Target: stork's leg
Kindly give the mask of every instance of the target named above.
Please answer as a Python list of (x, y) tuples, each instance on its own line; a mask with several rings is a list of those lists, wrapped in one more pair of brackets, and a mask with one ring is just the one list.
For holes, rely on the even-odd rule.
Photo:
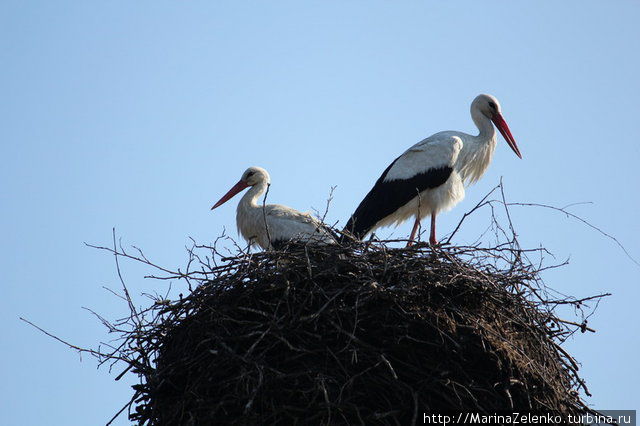
[(431, 225), (430, 236), (429, 241), (432, 246), (434, 246), (438, 244), (436, 237), (436, 213), (432, 211), (431, 218)]
[(415, 222), (413, 228), (408, 242), (407, 243), (407, 247), (411, 246), (415, 238), (415, 236), (419, 227), (420, 223), (420, 220), (418, 216), (416, 216)]

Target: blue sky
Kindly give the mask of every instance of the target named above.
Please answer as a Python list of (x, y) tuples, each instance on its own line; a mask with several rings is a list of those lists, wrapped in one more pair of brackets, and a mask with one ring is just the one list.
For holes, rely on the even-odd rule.
[[(457, 208), (439, 218), (439, 232), (445, 234), (503, 176), (509, 200), (560, 205), (590, 201), (571, 210), (618, 238), (636, 258), (640, 257), (637, 159), (640, 153), (637, 134), (640, 87), (640, 3), (633, 1), (600, 2), (592, 1), (534, 2), (483, 1), (333, 2), (320, 1), (232, 2), (58, 2), (5, 0), (0, 5), (0, 193), (3, 236), (0, 259), (5, 295), (0, 301), (3, 349), (0, 353), (0, 397), (7, 408), (0, 413), (1, 424), (104, 424), (129, 398), (131, 381), (113, 382), (115, 375), (36, 332), (18, 320), (21, 315), (78, 345), (90, 346), (109, 338), (100, 323), (81, 307), (88, 307), (112, 319), (123, 315), (126, 307), (101, 287), (118, 288), (112, 257), (84, 246), (84, 242), (109, 245), (113, 226), (126, 245), (140, 246), (156, 263), (175, 268), (184, 265), (189, 237), (210, 243), (224, 228), (235, 235), (234, 201), (213, 212), (208, 209), (252, 165), (264, 166), (273, 177), (269, 200), (304, 210), (323, 207), (331, 186), (337, 185), (328, 220), (344, 222), (389, 162), (413, 143), (440, 130), (475, 131), (468, 112), (470, 101), (483, 91), (497, 96), (525, 159), (516, 158), (501, 138), (490, 170)], [(581, 297), (601, 292), (612, 292), (589, 323), (599, 333), (578, 336), (566, 345), (582, 365), (582, 372), (594, 395), (586, 401), (600, 409), (639, 409), (637, 360), (640, 334), (634, 315), (640, 295), (638, 268), (609, 240), (565, 216), (540, 209), (515, 209), (513, 218), (524, 246), (545, 246), (561, 259), (570, 257), (572, 263), (543, 277), (552, 288)], [(165, 284), (142, 279), (148, 270), (127, 263), (122, 268), (132, 293), (165, 289)], [(487, 222), (480, 216), (456, 240), (461, 244), (471, 242)], [(409, 235), (409, 224), (381, 235)]]

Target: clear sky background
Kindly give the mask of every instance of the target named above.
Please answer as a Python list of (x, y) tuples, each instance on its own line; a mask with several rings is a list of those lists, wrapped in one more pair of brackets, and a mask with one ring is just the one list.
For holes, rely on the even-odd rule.
[[(81, 307), (88, 307), (114, 320), (124, 314), (126, 307), (101, 287), (119, 288), (112, 257), (84, 246), (83, 242), (110, 245), (112, 226), (126, 245), (138, 245), (155, 262), (173, 268), (184, 266), (189, 237), (209, 243), (225, 228), (235, 236), (235, 200), (212, 213), (209, 208), (251, 164), (265, 167), (273, 176), (269, 200), (304, 210), (323, 207), (331, 186), (337, 185), (328, 220), (344, 222), (387, 165), (407, 147), (439, 130), (476, 131), (468, 113), (470, 101), (483, 91), (497, 96), (525, 159), (519, 160), (500, 138), (493, 164), (482, 180), (467, 191), (467, 198), (438, 222), (443, 235), (503, 176), (509, 200), (560, 205), (590, 201), (571, 210), (618, 238), (636, 258), (640, 257), (638, 188), (640, 64), (640, 1), (368, 1), (334, 2), (322, 1), (226, 2), (192, 1), (80, 2), (3, 0), (0, 4), (0, 218), (2, 225), (0, 322), (2, 329), (0, 360), (0, 425), (102, 425), (131, 397), (130, 381), (113, 382), (119, 370), (110, 373), (19, 321), (21, 315), (77, 345), (90, 346), (109, 338), (101, 324)], [(582, 364), (582, 372), (594, 395), (586, 401), (599, 409), (640, 409), (638, 355), (640, 347), (637, 314), (640, 269), (612, 242), (578, 222), (547, 210), (514, 209), (514, 221), (524, 246), (543, 245), (571, 265), (544, 275), (547, 285), (580, 297), (612, 291), (589, 323), (599, 333), (575, 336), (566, 346)], [(167, 283), (144, 280), (145, 269), (127, 263), (122, 268), (132, 293), (163, 291)], [(467, 244), (485, 228), (486, 212), (454, 241)], [(380, 234), (408, 236), (410, 224)], [(129, 424), (123, 416), (115, 424)]]

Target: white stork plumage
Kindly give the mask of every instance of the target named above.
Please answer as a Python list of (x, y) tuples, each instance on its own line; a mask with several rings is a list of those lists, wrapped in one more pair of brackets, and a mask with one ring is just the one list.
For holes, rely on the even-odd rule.
[(422, 218), (431, 214), (430, 244), (436, 245), (436, 217), (439, 212), (450, 209), (464, 198), (466, 185), (474, 183), (483, 175), (491, 161), (496, 145), (496, 134), (492, 121), (518, 157), (522, 157), (508, 126), (502, 116), (500, 104), (496, 98), (490, 95), (482, 94), (473, 99), (470, 110), (472, 119), (480, 131), (477, 136), (455, 131), (446, 131), (437, 133), (412, 146), (389, 165), (359, 205), (347, 223), (345, 230), (360, 239), (364, 238), (368, 233), (380, 227), (403, 222), (411, 217), (415, 217), (414, 225), (407, 245), (411, 245)]
[(302, 213), (286, 206), (274, 204), (258, 205), (258, 199), (267, 189), (270, 184), (270, 176), (265, 169), (258, 167), (250, 167), (243, 174), (241, 178), (211, 209), (215, 209), (249, 186), (250, 188), (241, 199), (237, 207), (236, 219), (239, 234), (252, 245), (257, 245), (266, 250), (277, 248), (286, 242), (292, 240), (326, 244), (330, 244), (336, 242), (330, 232), (316, 219), (307, 213)]

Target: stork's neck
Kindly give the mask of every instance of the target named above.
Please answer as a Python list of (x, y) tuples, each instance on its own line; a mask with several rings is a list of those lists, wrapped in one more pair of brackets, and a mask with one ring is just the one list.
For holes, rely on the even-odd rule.
[(475, 124), (479, 130), (479, 134), (476, 138), (479, 144), (488, 143), (495, 139), (496, 133), (494, 126), (490, 119), (478, 110), (473, 109), (471, 112), (472, 119)]
[(265, 182), (261, 182), (257, 184), (252, 186), (251, 186), (249, 190), (245, 193), (238, 205), (238, 209), (249, 209), (253, 208), (258, 207), (258, 202), (257, 202), (260, 197), (266, 190), (269, 185)]
[(260, 240), (260, 237), (263, 233), (259, 231), (265, 228), (265, 218), (260, 199), (263, 193), (268, 189), (268, 182), (262, 182), (250, 187), (248, 191), (244, 194), (238, 205), (236, 213), (236, 221), (238, 228), (238, 232), (248, 241), (252, 243), (256, 243), (264, 247), (268, 246), (268, 240)]
[(475, 182), (483, 175), (491, 161), (496, 144), (496, 132), (491, 120), (479, 111), (472, 109), (471, 114), (474, 122), (479, 130), (478, 136), (472, 136), (463, 141), (464, 143), (463, 148), (458, 158), (457, 166), (463, 180), (468, 184)]

